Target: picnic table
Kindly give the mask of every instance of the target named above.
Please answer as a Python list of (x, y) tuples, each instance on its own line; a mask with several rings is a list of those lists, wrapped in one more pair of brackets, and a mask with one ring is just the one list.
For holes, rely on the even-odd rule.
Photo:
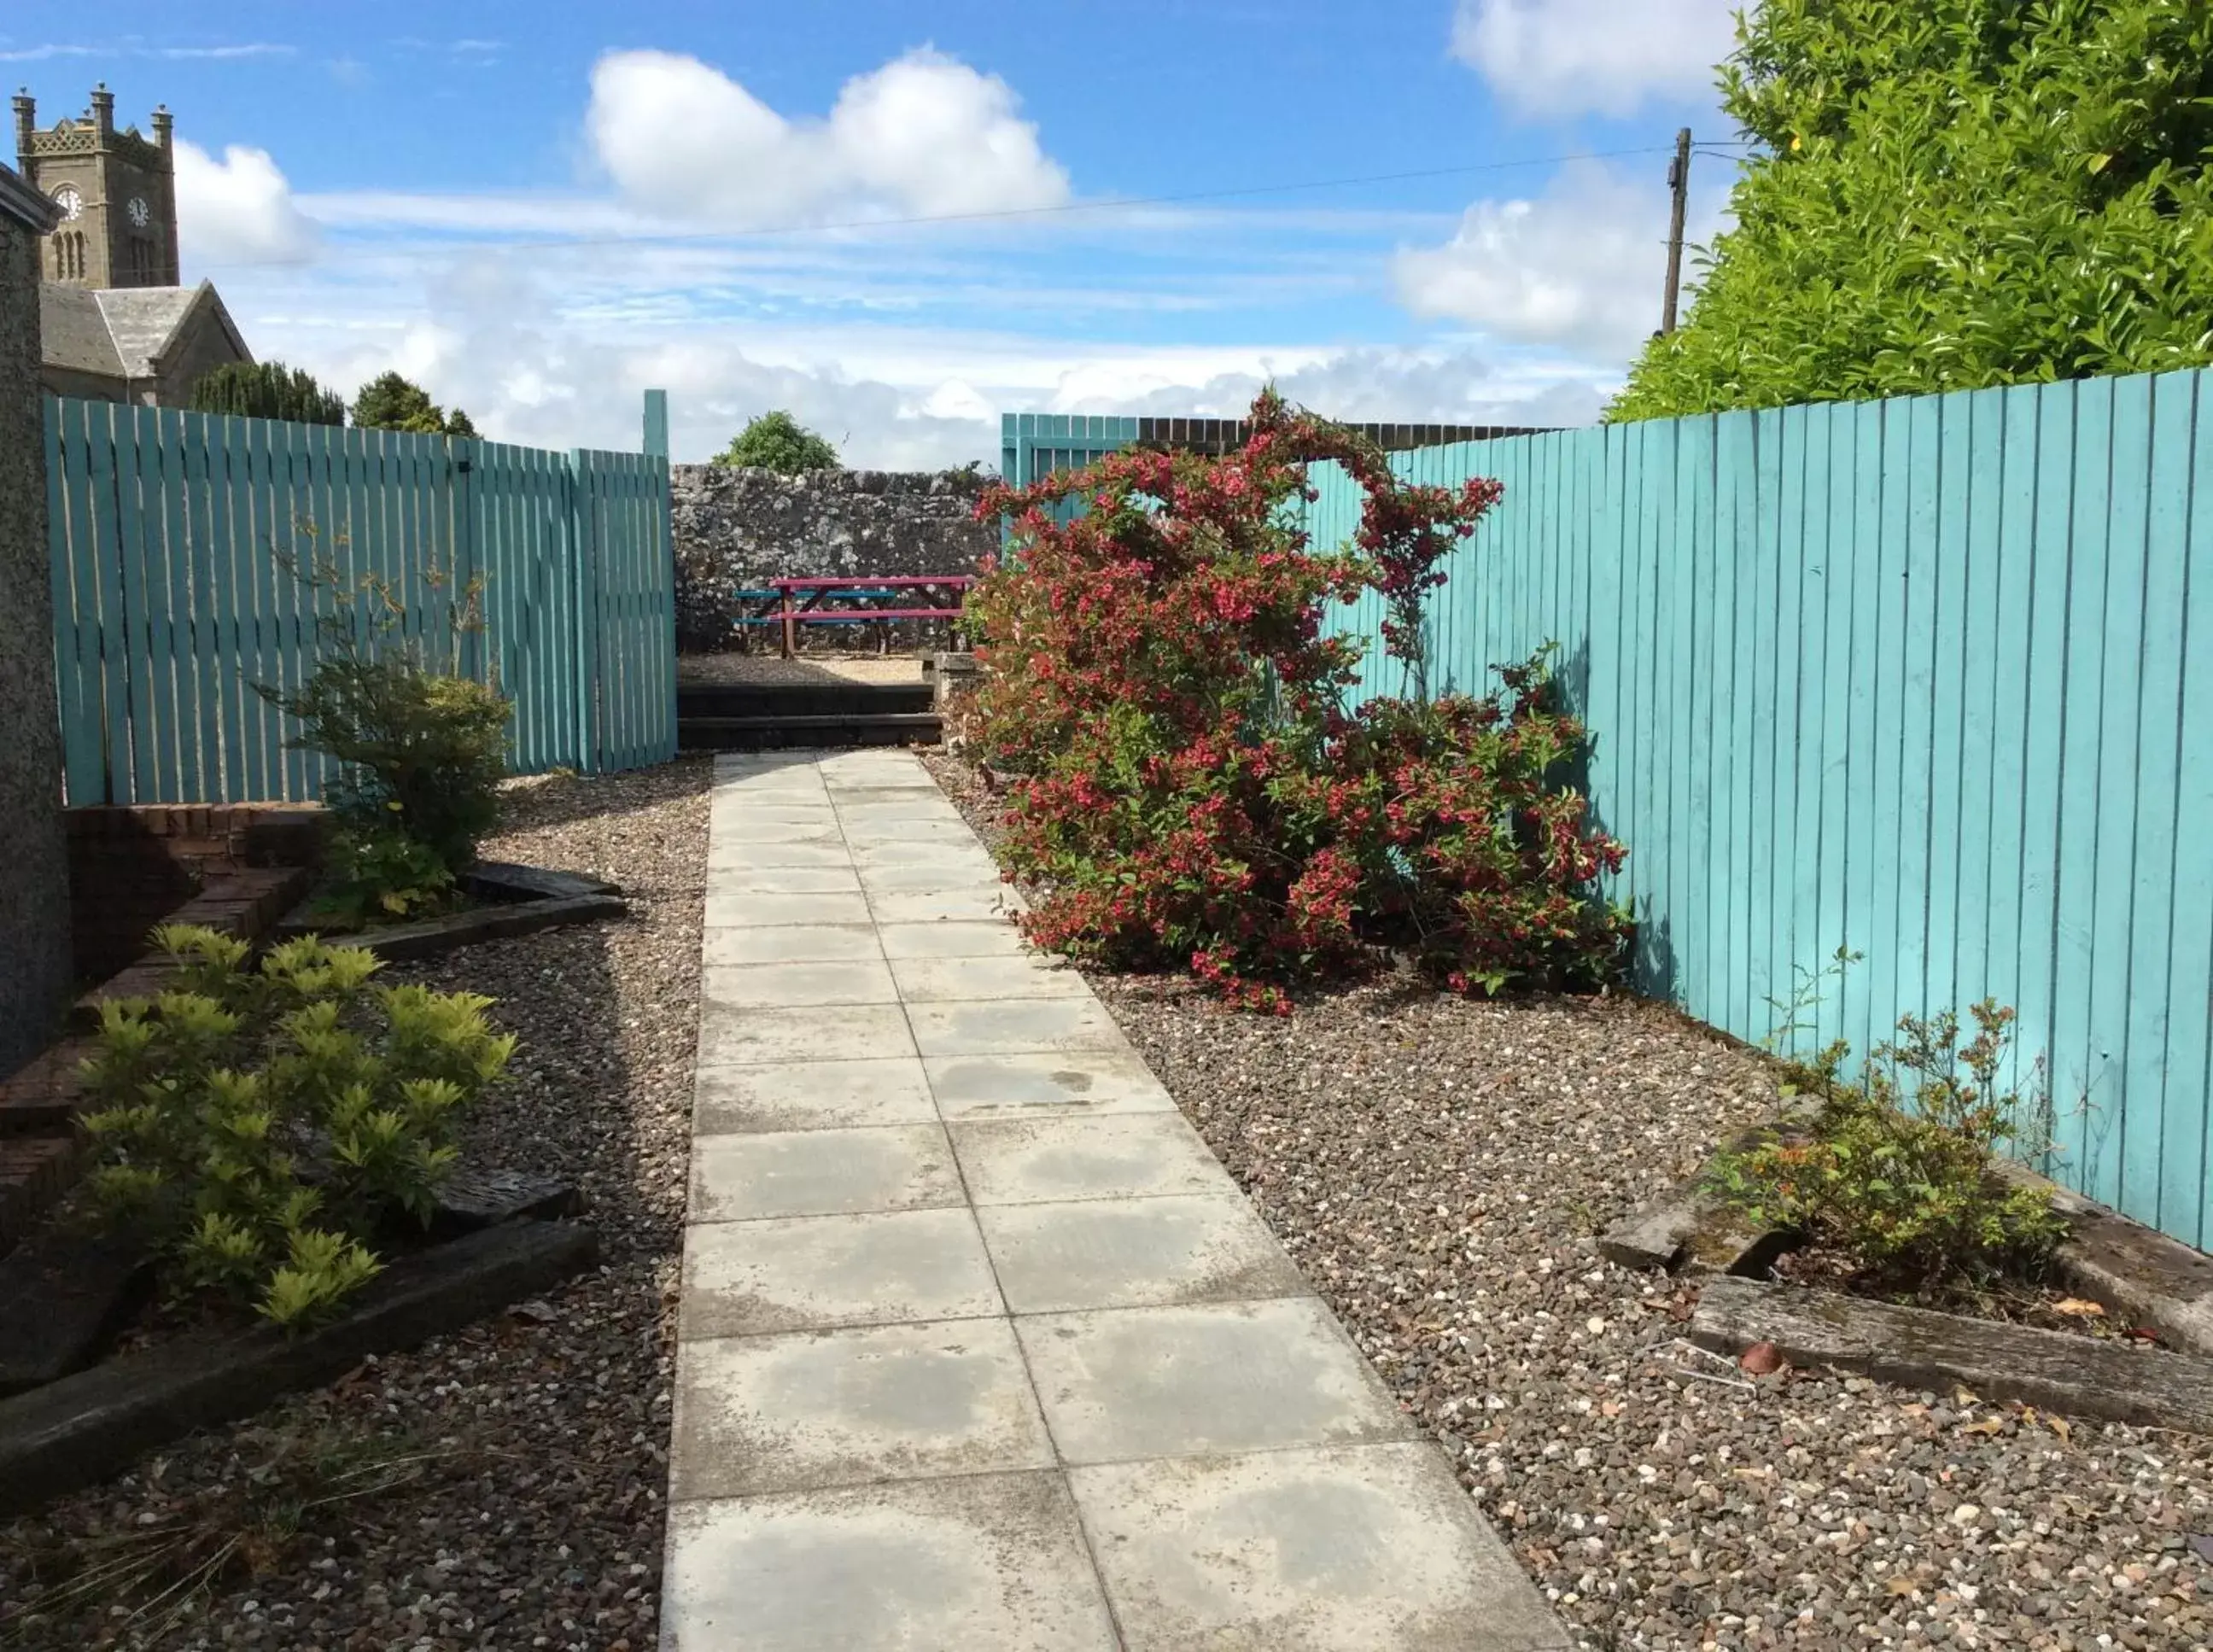
[(973, 575), (869, 577), (822, 576), (774, 580), (763, 588), (734, 593), (732, 622), (737, 625), (771, 625), (780, 626), (782, 655), (793, 658), (799, 625), (864, 625), (905, 619), (953, 619), (960, 617), (966, 590), (977, 582)]

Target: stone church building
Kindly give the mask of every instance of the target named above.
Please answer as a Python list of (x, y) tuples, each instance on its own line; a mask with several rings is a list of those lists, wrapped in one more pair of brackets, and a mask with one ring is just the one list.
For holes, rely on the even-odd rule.
[(57, 210), (57, 223), (40, 241), (41, 383), (51, 394), (153, 405), (183, 406), (194, 381), (214, 367), (253, 359), (211, 283), (181, 286), (171, 117), (165, 108), (154, 112), (151, 138), (114, 125), (114, 96), (103, 85), (94, 90), (88, 112), (40, 131), (34, 100), (25, 93), (13, 99), (18, 171)]

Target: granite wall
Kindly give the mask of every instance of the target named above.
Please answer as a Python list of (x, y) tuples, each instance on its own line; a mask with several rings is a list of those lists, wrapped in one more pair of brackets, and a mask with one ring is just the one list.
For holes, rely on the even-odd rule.
[(0, 1076), (36, 1055), (53, 1033), (71, 981), (67, 853), (62, 818), (61, 760), (54, 683), (40, 370), (38, 235), (34, 229), (0, 204), (0, 843), (7, 849), (0, 875)]
[[(707, 652), (743, 645), (727, 618), (734, 592), (759, 588), (767, 579), (809, 576), (872, 576), (968, 573), (999, 543), (997, 528), (973, 521), (975, 500), (991, 479), (967, 472), (820, 472), (790, 477), (760, 469), (679, 464), (672, 467), (678, 643), (684, 652)], [(833, 645), (848, 628), (814, 627), (807, 637), (811, 645)], [(755, 646), (775, 645), (774, 627), (749, 627)]]

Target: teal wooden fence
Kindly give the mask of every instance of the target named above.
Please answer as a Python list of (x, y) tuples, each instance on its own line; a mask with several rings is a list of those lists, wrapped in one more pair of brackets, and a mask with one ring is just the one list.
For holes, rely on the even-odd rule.
[[(1844, 945), (1865, 955), (1820, 1003), (1802, 1045), (1844, 1036), (1864, 1052), (1904, 1015), (1959, 1009), (1986, 996), (2018, 1009), (2022, 1055), (2047, 1063), (2058, 1140), (2054, 1173), (2091, 1196), (2200, 1247), (2213, 1243), (2213, 375), (2200, 371), (1627, 424), (1431, 449), (1399, 457), (1401, 472), (1426, 481), (1497, 476), (1504, 502), (1454, 557), (1430, 615), (1436, 689), (1480, 689), (1488, 668), (1557, 641), (1566, 691), (1597, 736), (1588, 781), (1597, 818), (1631, 850), (1616, 887), (1639, 920), (1639, 984), (1741, 1038), (1765, 1037), (1797, 982)], [(1317, 472), (1308, 522), (1319, 542), (1340, 540), (1357, 512), (1356, 488), (1333, 466)], [(1365, 692), (1401, 692), (1377, 645), (1366, 661)], [(1345, 613), (1347, 626), (1377, 636), (1373, 601)]]
[(488, 667), (515, 704), (510, 757), (517, 771), (623, 769), (668, 759), (675, 753), (673, 567), (666, 459), (608, 453), (559, 454), (476, 441), (239, 418), (49, 398), (46, 430), (56, 650), (67, 798), (73, 803), (224, 802), (318, 797), (333, 765), (285, 744), (296, 728), (253, 691), (256, 682), (296, 688), (314, 665), (336, 599), (288, 572), (284, 560), (334, 562), (344, 586), (372, 574), (388, 584), (401, 607), (399, 636), (436, 647), (448, 642), (459, 595), (480, 577), (483, 628), (461, 633), (459, 663), (474, 674)]

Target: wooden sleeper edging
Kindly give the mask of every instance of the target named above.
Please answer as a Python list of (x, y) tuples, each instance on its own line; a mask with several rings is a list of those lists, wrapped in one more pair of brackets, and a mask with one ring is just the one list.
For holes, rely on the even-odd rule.
[(512, 1301), (540, 1293), (596, 1263), (598, 1238), (590, 1228), (564, 1222), (522, 1222), (489, 1228), (394, 1263), (361, 1292), (351, 1309), (329, 1326), (292, 1338), (267, 1327), (231, 1336), (185, 1338), (115, 1360), (0, 1402), (0, 1518), (20, 1514), (123, 1470), (143, 1453), (190, 1432), (250, 1414), (286, 1393), (332, 1381), (369, 1356), (401, 1350), (475, 1321)]
[(1706, 1281), (1689, 1327), (1690, 1341), (1715, 1352), (1734, 1356), (1757, 1344), (1767, 1343), (1793, 1365), (1850, 1371), (1912, 1390), (1943, 1393), (1961, 1385), (1984, 1400), (2015, 1400), (2058, 1412), (2213, 1436), (2213, 1361), (1995, 1320), (1984, 1320), (1725, 1275)]

